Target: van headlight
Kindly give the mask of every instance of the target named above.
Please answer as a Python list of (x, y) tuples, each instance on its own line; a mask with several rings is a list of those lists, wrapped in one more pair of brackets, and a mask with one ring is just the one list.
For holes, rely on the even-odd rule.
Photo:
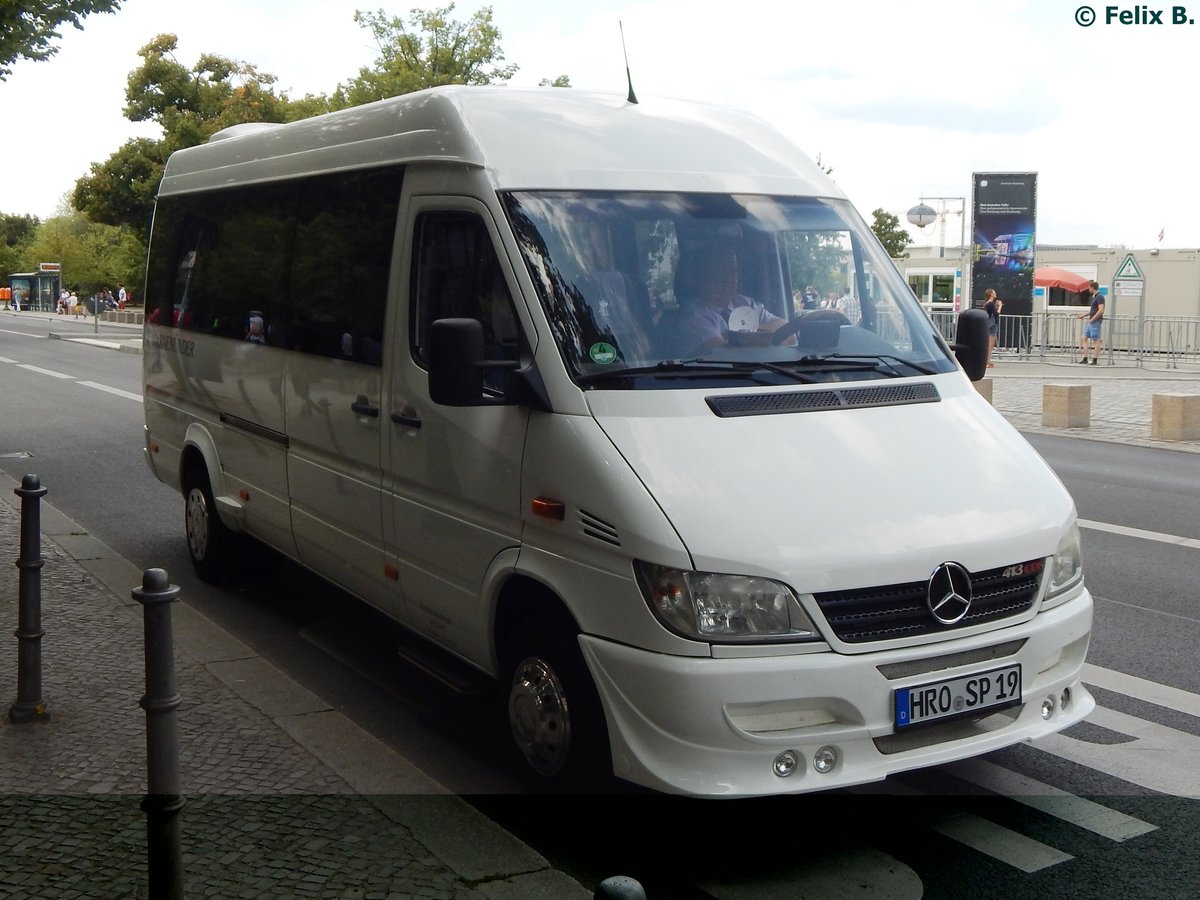
[(1050, 580), (1043, 609), (1055, 605), (1063, 600), (1081, 583), (1083, 578), (1080, 533), (1077, 525), (1073, 524), (1062, 538), (1051, 563), (1049, 574)]
[(767, 578), (680, 570), (638, 561), (635, 565), (640, 587), (654, 615), (670, 630), (686, 637), (715, 642), (748, 642), (768, 640), (808, 641), (822, 639), (789, 587)]

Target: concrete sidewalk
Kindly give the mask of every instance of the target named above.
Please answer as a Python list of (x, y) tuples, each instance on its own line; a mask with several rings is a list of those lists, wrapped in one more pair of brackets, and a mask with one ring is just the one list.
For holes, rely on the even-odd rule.
[[(1041, 433), (1188, 452), (1200, 452), (1200, 441), (1164, 441), (1151, 438), (1151, 420), (1154, 395), (1164, 393), (1200, 394), (1200, 365), (1181, 363), (1174, 368), (1148, 363), (1140, 366), (1128, 363), (1110, 365), (1103, 357), (1097, 366), (1078, 364), (1075, 359), (1030, 359), (1001, 353), (997, 356), (995, 365), (986, 376), (991, 381), (993, 406), (1019, 430), (1029, 433)], [(1091, 411), (1089, 426), (1077, 428), (1046, 427), (1042, 425), (1043, 390), (1046, 384), (1085, 384), (1091, 386)]]

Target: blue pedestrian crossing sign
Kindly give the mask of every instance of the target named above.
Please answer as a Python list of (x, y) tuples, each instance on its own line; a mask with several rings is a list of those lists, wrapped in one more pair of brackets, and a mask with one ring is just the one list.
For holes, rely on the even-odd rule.
[(1113, 280), (1144, 280), (1144, 276), (1141, 270), (1137, 264), (1132, 254), (1127, 254), (1125, 258), (1113, 276)]

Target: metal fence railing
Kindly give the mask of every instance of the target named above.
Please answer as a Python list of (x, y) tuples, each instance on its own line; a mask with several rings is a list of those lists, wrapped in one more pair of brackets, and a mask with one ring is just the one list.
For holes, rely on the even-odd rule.
[[(1135, 365), (1152, 364), (1174, 369), (1181, 363), (1200, 364), (1200, 317), (1134, 316), (1106, 316), (1102, 328), (1102, 354), (1110, 364)], [(1001, 315), (997, 350), (1029, 359), (1056, 360), (1079, 356), (1084, 321), (1071, 313), (1049, 312), (1023, 316)], [(948, 311), (935, 311), (930, 315), (940, 333), (950, 342), (954, 339), (958, 315)]]

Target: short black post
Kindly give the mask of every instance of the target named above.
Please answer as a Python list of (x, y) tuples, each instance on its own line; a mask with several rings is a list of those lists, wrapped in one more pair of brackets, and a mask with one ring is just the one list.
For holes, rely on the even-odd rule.
[(626, 876), (613, 876), (603, 880), (595, 891), (593, 896), (594, 900), (646, 900), (647, 896), (641, 884), (633, 878)]
[(170, 584), (166, 570), (155, 568), (144, 571), (142, 587), (133, 589), (132, 597), (144, 606), (144, 644), (146, 693), (140, 703), (146, 714), (148, 793), (140, 806), (147, 817), (147, 837), (149, 892), (150, 900), (183, 900), (183, 884), (180, 813), (185, 803), (180, 793), (179, 750), (177, 731), (177, 709), (181, 701), (176, 689), (170, 604), (179, 598), (180, 588)]
[(18, 697), (9, 710), (9, 719), (16, 724), (48, 719), (42, 694), (42, 667), (41, 640), (44, 634), (41, 621), (41, 570), (44, 564), (41, 555), (40, 500), (47, 492), (36, 474), (26, 474), (22, 480), (21, 487), (14, 489), (14, 493), (21, 497), (20, 554), (16, 564), (19, 569), (19, 599), (18, 626), (15, 634), (18, 639)]

